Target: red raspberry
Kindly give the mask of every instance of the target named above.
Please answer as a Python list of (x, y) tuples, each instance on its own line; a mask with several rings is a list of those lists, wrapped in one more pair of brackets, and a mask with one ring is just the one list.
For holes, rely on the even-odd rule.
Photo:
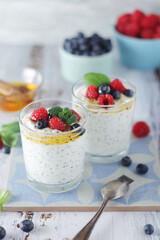
[(122, 93), (126, 90), (126, 89), (123, 85), (121, 81), (119, 79), (115, 79), (110, 83), (109, 87), (110, 86), (112, 90), (117, 90)]
[(125, 13), (127, 14), (124, 14), (118, 18), (117, 23), (118, 24), (125, 24), (130, 22), (131, 20), (131, 14)]
[(31, 115), (31, 120), (35, 122), (39, 120), (40, 119), (45, 119), (45, 121), (48, 117), (48, 113), (47, 110), (43, 107), (39, 108), (41, 109), (35, 110), (33, 111)]
[(118, 32), (123, 33), (121, 34), (125, 34), (125, 25), (121, 23), (120, 23), (118, 24), (117, 24), (116, 28)]
[(142, 11), (138, 10), (135, 10), (132, 15), (132, 21), (139, 24), (141, 20), (145, 17), (145, 15)]
[(100, 95), (97, 100), (98, 104), (101, 105), (113, 105), (114, 104), (114, 100), (112, 96), (113, 95), (107, 94), (105, 95)]
[(134, 135), (139, 138), (143, 137), (148, 135), (150, 131), (150, 127), (144, 122), (142, 121), (138, 121), (140, 122), (135, 123), (132, 130)]
[(0, 149), (2, 149), (3, 145), (2, 139), (0, 135)]
[(157, 25), (155, 31), (157, 32), (155, 33), (160, 33), (160, 25)]
[(74, 113), (77, 117), (77, 121), (79, 122), (81, 118), (81, 117), (77, 112), (72, 109), (71, 110), (73, 115)]
[(98, 88), (96, 86), (92, 85), (90, 85), (87, 89), (86, 93), (86, 97), (90, 99), (97, 99), (99, 95), (98, 90)]
[(159, 33), (155, 33), (153, 36), (154, 39), (159, 39), (160, 37), (160, 31)]
[(140, 27), (139, 26), (137, 23), (128, 23), (127, 25), (126, 23), (125, 29), (125, 33), (127, 36), (136, 37), (137, 37), (140, 31)]
[(60, 118), (56, 117), (54, 117), (50, 119), (49, 123), (49, 127), (52, 129), (56, 129), (63, 132), (66, 130), (67, 124), (63, 122)]
[(151, 39), (152, 38), (154, 33), (153, 32), (151, 29), (144, 29), (143, 31), (142, 29), (141, 35), (140, 33), (141, 38), (147, 39)]
[(159, 17), (156, 15), (152, 14), (148, 16), (146, 16), (146, 17), (142, 19), (141, 23), (141, 27), (144, 28), (154, 28), (159, 21)]

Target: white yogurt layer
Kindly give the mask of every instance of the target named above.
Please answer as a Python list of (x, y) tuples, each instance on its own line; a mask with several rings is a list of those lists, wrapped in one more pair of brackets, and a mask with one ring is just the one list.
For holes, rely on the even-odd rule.
[(34, 124), (27, 115), (23, 121), (23, 122), (27, 127), (35, 131), (35, 137), (33, 131), (32, 133), (28, 130), (27, 130), (21, 125), (22, 140), (24, 157), (26, 169), (27, 174), (29, 178), (35, 181), (46, 184), (63, 184), (68, 183), (77, 179), (81, 177), (83, 170), (84, 158), (85, 148), (84, 150), (85, 143), (84, 139), (86, 134), (80, 136), (74, 140), (63, 144), (49, 143), (45, 144), (44, 141), (40, 141), (37, 136), (38, 132), (43, 132), (45, 137), (45, 133), (53, 133), (53, 134), (59, 131), (46, 128), (41, 130), (34, 127), (35, 123)]
[[(103, 156), (112, 156), (120, 153), (123, 151), (127, 152), (130, 142), (130, 138), (132, 126), (132, 120), (134, 108), (134, 104), (135, 100), (132, 100), (132, 103), (128, 103), (131, 107), (125, 107), (130, 98), (127, 97), (121, 94), (121, 98), (119, 100), (115, 100), (115, 104), (112, 108), (107, 109), (100, 107), (90, 107), (89, 104), (87, 106), (88, 99), (85, 98), (86, 86), (82, 86), (84, 87), (79, 88), (75, 94), (79, 99), (83, 100), (85, 106), (89, 112), (89, 117), (86, 134), (86, 142), (87, 152), (94, 155)], [(125, 106), (122, 108), (120, 107), (120, 103)]]

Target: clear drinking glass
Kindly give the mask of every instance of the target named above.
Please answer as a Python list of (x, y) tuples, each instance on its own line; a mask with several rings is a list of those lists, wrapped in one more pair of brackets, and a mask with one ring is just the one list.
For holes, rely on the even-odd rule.
[[(19, 118), (22, 142), (24, 158), (26, 170), (27, 177), (31, 185), (37, 189), (41, 191), (50, 192), (62, 192), (67, 191), (77, 186), (80, 182), (82, 178), (84, 166), (85, 144), (85, 134), (86, 136), (85, 127), (87, 122), (88, 116), (87, 110), (81, 105), (72, 101), (65, 101), (45, 99), (31, 103), (21, 110)], [(80, 127), (75, 129), (71, 131), (61, 132), (54, 133), (48, 132), (47, 128), (43, 129), (39, 129), (35, 130), (29, 127), (29, 125), (24, 120), (26, 116), (31, 114), (35, 110), (45, 106), (46, 110), (54, 106), (67, 107), (77, 111), (81, 116)]]
[(108, 163), (120, 160), (124, 156), (126, 155), (130, 144), (130, 139), (132, 126), (132, 122), (135, 103), (136, 94), (136, 90), (134, 86), (126, 81), (122, 81), (125, 87), (134, 91), (134, 95), (130, 98), (126, 99), (128, 100), (117, 105), (103, 105), (93, 104), (86, 99), (85, 95), (87, 87), (83, 80), (77, 82), (73, 85), (72, 94), (72, 99), (78, 103), (80, 103), (87, 109), (89, 114), (89, 118), (87, 126), (86, 137), (86, 144), (87, 152), (90, 156), (91, 160), (100, 163)]

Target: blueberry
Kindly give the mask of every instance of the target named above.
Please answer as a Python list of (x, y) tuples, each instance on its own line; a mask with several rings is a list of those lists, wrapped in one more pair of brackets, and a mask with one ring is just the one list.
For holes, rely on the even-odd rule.
[(80, 129), (75, 132), (81, 132), (80, 135), (81, 137), (85, 132), (86, 130), (83, 128), (79, 128), (81, 125), (77, 123), (76, 123), (71, 126), (71, 130), (78, 128)]
[(20, 224), (20, 229), (25, 232), (29, 232), (33, 230), (34, 226), (33, 222), (30, 220), (23, 220)]
[(78, 38), (84, 38), (85, 37), (83, 33), (82, 32), (78, 32), (77, 37)]
[(100, 52), (102, 49), (100, 45), (96, 44), (97, 45), (93, 45), (92, 50), (92, 51), (96, 52)]
[(121, 93), (117, 90), (111, 90), (110, 94), (112, 95), (115, 100), (119, 99), (121, 97)]
[(122, 165), (127, 167), (131, 165), (132, 161), (130, 157), (128, 156), (126, 156), (122, 158), (121, 163)]
[(89, 46), (86, 44), (83, 44), (79, 45), (79, 50), (84, 51), (85, 51), (89, 50)]
[(144, 226), (144, 230), (145, 234), (149, 235), (153, 234), (154, 230), (154, 228), (151, 224), (147, 224)]
[(7, 154), (11, 154), (10, 153), (11, 148), (8, 146), (3, 146), (2, 150), (3, 152), (3, 153)]
[(66, 50), (72, 47), (71, 45), (71, 41), (69, 39), (65, 39), (64, 44), (63, 46), (65, 50)]
[(143, 174), (147, 173), (148, 169), (148, 166), (145, 164), (138, 164), (136, 168), (137, 173), (142, 174)]
[(49, 112), (48, 116), (48, 120), (49, 120), (53, 117)]
[(71, 126), (71, 130), (75, 129), (80, 127), (81, 125), (77, 123), (76, 123), (72, 125)]
[(100, 85), (98, 89), (99, 94), (106, 94), (110, 93), (110, 89), (111, 90), (109, 86), (110, 85), (107, 85), (103, 83), (103, 84)]
[(129, 89), (126, 89), (124, 93), (124, 95), (128, 97), (132, 97), (133, 95), (133, 91)]
[(73, 54), (78, 55), (82, 55), (82, 52), (78, 49), (74, 51), (73, 50)]
[(47, 127), (48, 126), (48, 122), (44, 119), (40, 119), (36, 122), (35, 127), (39, 128), (37, 129), (42, 129)]
[(77, 40), (79, 45), (88, 44), (87, 39), (85, 38), (80, 38)]
[(112, 43), (110, 39), (104, 39), (103, 41), (103, 45), (107, 52), (111, 51), (112, 49)]
[(2, 227), (0, 225), (0, 240), (4, 238), (6, 235), (6, 230)]
[(83, 54), (82, 55), (86, 56), (90, 56), (90, 52), (89, 51), (85, 51), (81, 53)]

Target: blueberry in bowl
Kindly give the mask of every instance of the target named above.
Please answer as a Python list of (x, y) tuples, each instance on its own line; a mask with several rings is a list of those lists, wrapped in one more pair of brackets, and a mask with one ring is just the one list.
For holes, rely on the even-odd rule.
[(88, 72), (100, 72), (104, 74), (111, 74), (112, 72), (113, 52), (113, 48), (111, 39), (107, 38), (105, 38), (96, 33), (95, 33), (90, 36), (88, 36), (81, 32), (78, 32), (76, 35), (70, 38), (66, 38), (61, 46), (59, 51), (60, 55), (61, 69), (61, 73), (64, 79), (71, 82), (75, 82), (80, 79), (82, 79), (84, 75)]

